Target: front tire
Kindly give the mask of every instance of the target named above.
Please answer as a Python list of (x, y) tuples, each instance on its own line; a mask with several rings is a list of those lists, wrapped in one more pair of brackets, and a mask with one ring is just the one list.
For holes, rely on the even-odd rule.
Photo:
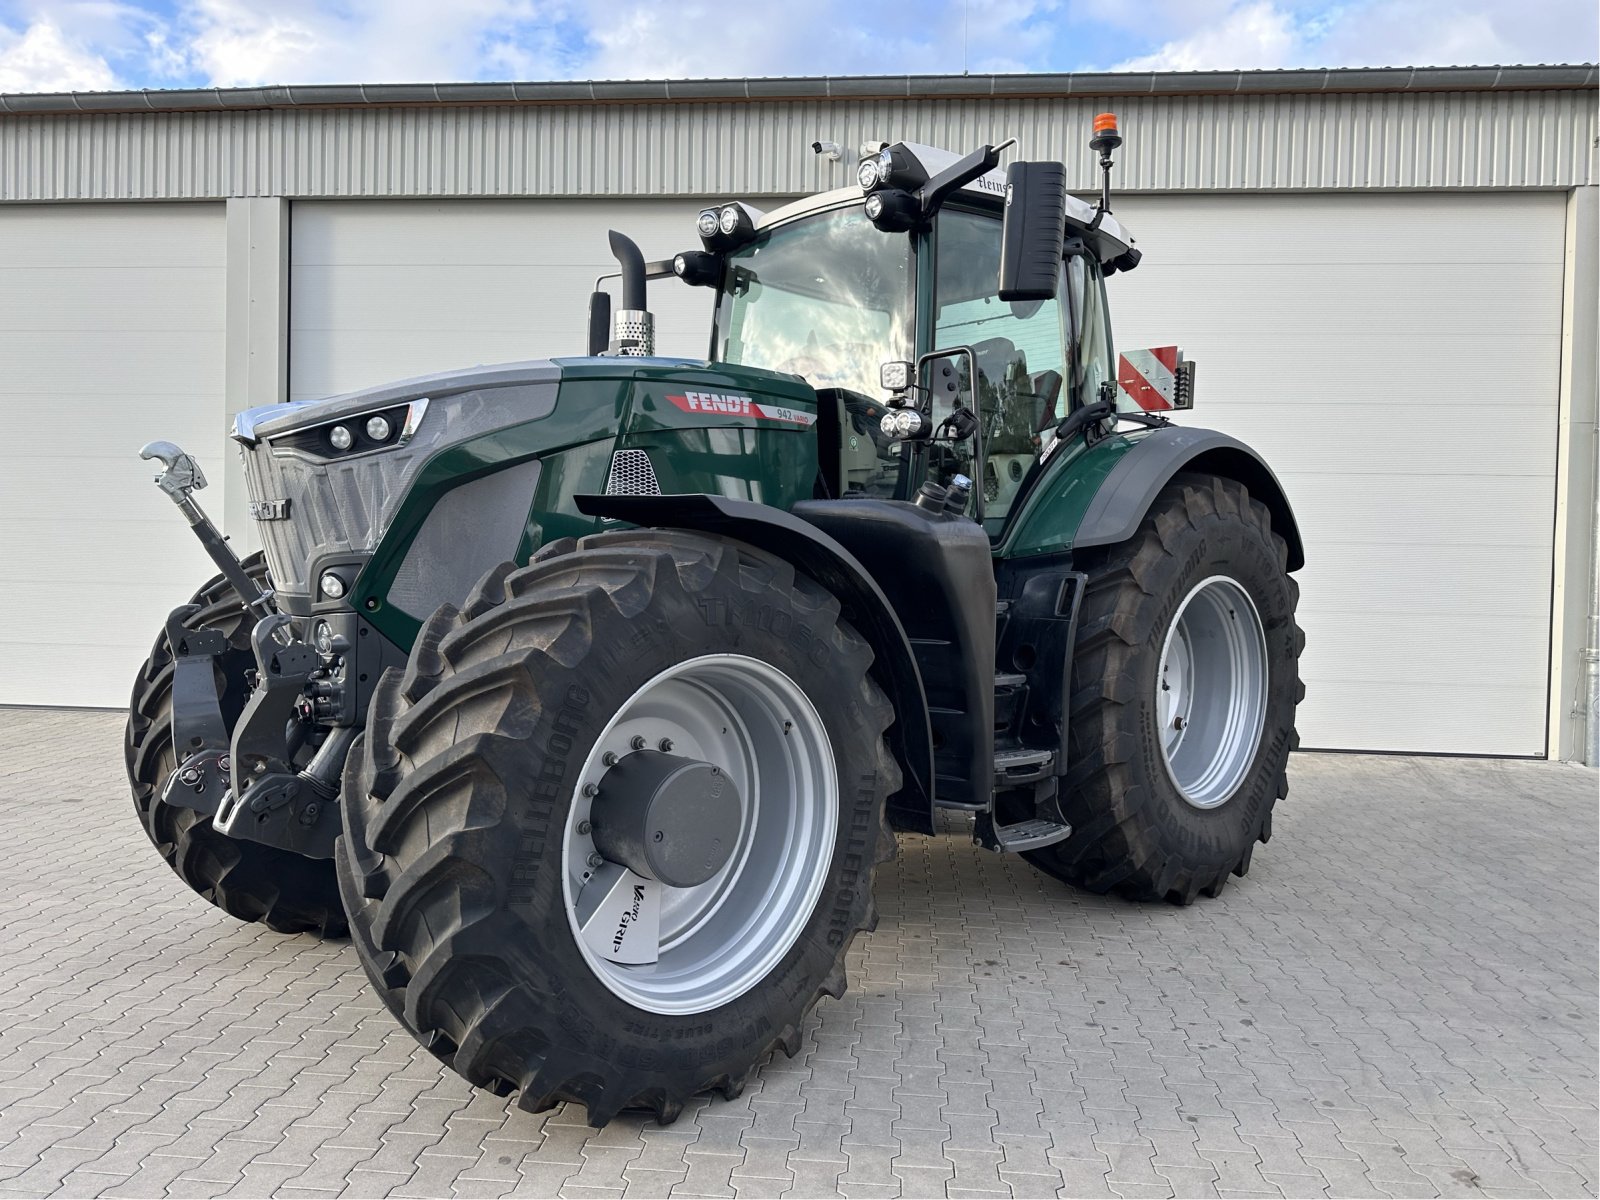
[(1297, 744), (1294, 710), (1304, 693), (1297, 666), (1304, 640), (1295, 619), (1299, 588), (1286, 571), (1287, 545), (1272, 529), (1269, 511), (1234, 480), (1199, 474), (1179, 476), (1160, 493), (1136, 535), (1090, 562), (1072, 669), (1068, 777), (1063, 781), (1062, 810), (1075, 831), (1064, 843), (1025, 855), (1034, 867), (1093, 892), (1188, 904), (1198, 895), (1218, 896), (1231, 876), (1247, 873), (1255, 844), (1268, 842), (1274, 805), (1287, 794), (1287, 757)]
[[(160, 793), (179, 762), (172, 743), (171, 691), (175, 664), (164, 628), (134, 683), (125, 733), (125, 763), (137, 814), (146, 833), (170, 868), (195, 892), (240, 921), (261, 923), (280, 933), (313, 932), (327, 938), (344, 937), (347, 927), (331, 861), (310, 859), (273, 847), (229, 838), (214, 829), (210, 815), (164, 802)], [(201, 608), (184, 622), (188, 628), (221, 630), (231, 646), (217, 672), (224, 719), (231, 730), (250, 694), (244, 674), (255, 664), (249, 638), (256, 620), (231, 584), (219, 575), (202, 587), (189, 602)], [(259, 553), (242, 560), (247, 572), (258, 581), (266, 579), (266, 567)]]
[[(404, 674), (390, 672), (377, 688), (363, 741), (347, 766), (342, 807), (345, 832), (336, 855), (355, 945), (378, 993), (417, 1039), (476, 1086), (521, 1093), (520, 1106), (538, 1112), (565, 1100), (586, 1104), (590, 1123), (601, 1126), (623, 1108), (650, 1108), (662, 1122), (699, 1091), (737, 1095), (753, 1071), (775, 1047), (794, 1054), (802, 1019), (823, 995), (840, 996), (844, 987), (844, 956), (856, 933), (877, 923), (870, 893), (876, 865), (893, 852), (884, 803), (901, 778), (882, 736), (893, 710), (868, 675), (871, 651), (840, 617), (837, 600), (786, 562), (737, 542), (674, 531), (626, 531), (591, 538), (518, 571), (508, 565), (489, 574), (459, 612), (447, 606), (428, 620)], [(620, 966), (588, 940), (575, 915), (589, 881), (584, 858), (599, 853), (600, 818), (590, 831), (591, 789), (631, 753), (685, 755), (762, 800), (755, 814), (729, 824), (737, 846), (719, 875), (703, 884), (656, 885), (660, 897), (659, 959)], [(719, 745), (726, 734), (767, 748), (747, 759)], [(616, 864), (591, 861), (597, 881)]]

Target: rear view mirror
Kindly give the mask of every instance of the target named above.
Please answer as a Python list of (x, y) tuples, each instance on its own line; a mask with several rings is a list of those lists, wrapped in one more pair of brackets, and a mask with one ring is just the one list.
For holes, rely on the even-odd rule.
[(1056, 297), (1064, 246), (1066, 195), (1066, 170), (1064, 164), (1052, 162), (1015, 162), (1008, 166), (997, 298), (1003, 301), (1042, 301)]

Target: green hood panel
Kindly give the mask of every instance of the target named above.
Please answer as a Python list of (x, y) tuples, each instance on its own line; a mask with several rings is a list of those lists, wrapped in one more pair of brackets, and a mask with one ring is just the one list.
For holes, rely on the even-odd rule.
[[(388, 603), (387, 595), (415, 537), (440, 499), (452, 489), (496, 471), (538, 458), (542, 466), (519, 544), (504, 553), (521, 563), (548, 541), (595, 532), (602, 523), (577, 512), (575, 495), (605, 493), (613, 452), (622, 448), (646, 451), (663, 493), (703, 492), (752, 500), (785, 509), (811, 496), (816, 474), (816, 393), (797, 377), (753, 368), (671, 359), (606, 357), (553, 360), (561, 375), (554, 405), (519, 423), (439, 449), (416, 472), (353, 591), (352, 602), (379, 631), (402, 647), (409, 647), (421, 625), (419, 617)], [(477, 581), (461, 580), (462, 596)]]

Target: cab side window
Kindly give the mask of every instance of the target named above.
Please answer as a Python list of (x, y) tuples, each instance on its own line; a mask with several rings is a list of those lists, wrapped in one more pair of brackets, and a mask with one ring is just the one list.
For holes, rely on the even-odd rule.
[[(934, 346), (940, 349), (971, 345), (976, 359), (976, 392), (985, 445), (984, 493), (986, 518), (1003, 518), (1028, 468), (1041, 449), (1041, 434), (1060, 421), (1067, 365), (1065, 296), (1041, 302), (1005, 302), (996, 297), (1002, 224), (994, 218), (949, 209), (939, 217), (935, 294)], [(936, 420), (947, 414), (935, 411)]]
[(1067, 270), (1073, 324), (1071, 385), (1070, 392), (1073, 408), (1095, 402), (1102, 382), (1115, 377), (1111, 333), (1103, 279), (1098, 265), (1082, 254), (1074, 254), (1068, 259)]

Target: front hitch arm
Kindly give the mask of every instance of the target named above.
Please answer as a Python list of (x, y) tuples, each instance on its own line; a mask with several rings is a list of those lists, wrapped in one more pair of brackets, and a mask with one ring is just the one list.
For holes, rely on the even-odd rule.
[(197, 461), (171, 441), (155, 441), (144, 446), (140, 452), (140, 458), (160, 460), (166, 469), (154, 480), (180, 509), (208, 555), (248, 606), (264, 615), (270, 608), (269, 597), (250, 576), (229, 545), (194, 499), (192, 493), (208, 485)]

